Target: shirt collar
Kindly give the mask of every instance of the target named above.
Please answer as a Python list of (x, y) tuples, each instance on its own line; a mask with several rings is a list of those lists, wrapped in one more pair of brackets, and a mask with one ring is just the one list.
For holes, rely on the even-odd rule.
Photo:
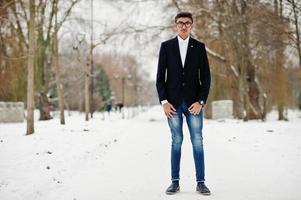
[(179, 43), (183, 43), (188, 44), (188, 42), (190, 38), (190, 36), (188, 36), (184, 41), (179, 35), (177, 36), (178, 40)]

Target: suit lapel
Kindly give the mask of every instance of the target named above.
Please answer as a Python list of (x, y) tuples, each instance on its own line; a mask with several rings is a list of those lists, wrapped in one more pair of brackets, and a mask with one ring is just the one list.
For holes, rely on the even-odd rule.
[(186, 68), (191, 60), (193, 52), (193, 49), (194, 47), (192, 38), (190, 36), (189, 40), (187, 50), (185, 61), (184, 68)]
[(180, 53), (179, 46), (178, 38), (176, 36), (174, 39), (174, 44), (175, 56), (177, 60), (178, 64), (178, 67), (179, 65), (182, 69), (183, 65), (181, 59)]

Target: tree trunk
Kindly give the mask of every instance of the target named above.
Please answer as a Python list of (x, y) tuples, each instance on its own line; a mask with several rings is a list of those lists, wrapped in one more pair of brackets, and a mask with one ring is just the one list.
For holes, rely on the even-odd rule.
[(238, 96), (239, 98), (237, 100), (237, 109), (238, 107), (237, 112), (238, 110), (237, 114), (237, 117), (240, 119), (246, 119), (246, 113), (244, 101), (245, 97), (244, 92), (245, 94), (245, 90), (243, 76), (241, 75), (239, 76), (238, 85), (238, 93), (239, 91)]
[(57, 11), (58, 13), (57, 6), (57, 2), (56, 0), (55, 11), (55, 24), (53, 38), (53, 60), (55, 67), (55, 72), (57, 91), (59, 103), (60, 115), (60, 122), (61, 124), (65, 124), (64, 109), (64, 101), (63, 90), (61, 84), (61, 72), (59, 62), (58, 43), (58, 39), (57, 35), (58, 31), (57, 20)]
[(90, 56), (88, 56), (87, 64), (85, 72), (85, 120), (87, 121), (89, 120), (90, 106), (90, 97), (89, 99), (90, 95), (89, 89), (90, 83), (90, 77), (89, 72), (91, 71), (90, 66), (91, 68), (90, 61)]
[(259, 89), (255, 81), (256, 75), (256, 70), (251, 60), (252, 55), (250, 45), (250, 33), (249, 35), (250, 29), (250, 23), (247, 16), (248, 11), (249, 11), (247, 3), (243, 1), (241, 4), (241, 9), (242, 15), (244, 19), (242, 22), (241, 27), (242, 32), (241, 43), (241, 49), (243, 56), (242, 60), (245, 70), (245, 87), (247, 90), (246, 104), (247, 106), (247, 118), (250, 119), (260, 119), (261, 117), (261, 110), (259, 101), (260, 93)]
[(43, 92), (41, 92), (39, 98), (39, 104), (40, 116), (39, 120), (48, 120), (52, 119), (51, 115), (50, 114), (50, 106), (47, 95)]
[[(238, 107), (238, 117), (243, 118), (245, 122), (250, 119), (261, 119), (261, 111), (260, 104), (259, 100), (260, 92), (257, 85), (255, 81), (256, 75), (256, 71), (254, 66), (251, 60), (252, 55), (250, 45), (250, 34), (249, 36), (250, 23), (247, 14), (249, 10), (246, 2), (242, 1), (238, 2), (234, 1), (231, 4), (232, 8), (231, 10), (234, 20), (237, 20), (237, 26), (233, 27), (229, 35), (228, 33), (229, 40), (232, 44), (235, 57), (237, 64), (239, 74), (238, 83), (239, 98), (237, 103)], [(239, 36), (236, 34), (239, 33)]]
[[(38, 48), (36, 50), (36, 54), (35, 77), (35, 83), (36, 89), (39, 93), (43, 93), (47, 94), (49, 90), (49, 74), (47, 74), (47, 70), (49, 59), (48, 52), (49, 54), (50, 42), (50, 37), (48, 34), (52, 28), (52, 26), (50, 26), (46, 28), (46, 22), (43, 17), (44, 15), (45, 17), (45, 8), (46, 4), (44, 3), (39, 3), (38, 7), (37, 8), (38, 17), (37, 32), (37, 36), (36, 40)], [(40, 120), (48, 120), (51, 118), (50, 115), (50, 110), (48, 109), (40, 109)], [(49, 24), (52, 23), (53, 18), (54, 8), (52, 8), (50, 12)], [(48, 99), (47, 101), (42, 102), (49, 105), (43, 105), (44, 108), (49, 108), (50, 106)], [(42, 98), (47, 98), (46, 96)], [(46, 32), (47, 34), (44, 33)]]
[(259, 101), (260, 93), (258, 86), (255, 81), (255, 66), (253, 65), (249, 62), (248, 66), (247, 67), (247, 82), (249, 90), (248, 91), (248, 103), (250, 108), (248, 114), (248, 118), (251, 119), (258, 119), (262, 118), (262, 115)]
[[(284, 120), (286, 119), (284, 115), (284, 109), (286, 98), (285, 76), (284, 63), (284, 54), (285, 48), (283, 42), (283, 36), (281, 35), (276, 38), (276, 42), (278, 45), (276, 46), (275, 55), (275, 68), (276, 68), (274, 72), (276, 77), (274, 86), (274, 90), (276, 97), (276, 101), (278, 113), (278, 119), (280, 120)], [(275, 10), (275, 13), (282, 21), (283, 19), (281, 11)]]
[(266, 94), (263, 94), (263, 101), (262, 116), (262, 121), (265, 121), (266, 120), (267, 108), (267, 98)]
[(297, 9), (297, 6), (295, 0), (291, 0), (292, 7), (293, 11), (294, 19), (295, 30), (296, 38), (296, 45), (298, 53), (299, 59), (299, 66), (301, 70), (301, 49), (300, 44), (301, 46), (299, 27), (299, 17)]
[(28, 68), (27, 97), (27, 130), (26, 134), (28, 135), (34, 133), (34, 65), (35, 39), (35, 0), (30, 0), (29, 5), (30, 12), (29, 31), (29, 43), (28, 64)]
[(90, 53), (90, 75), (91, 73), (90, 80), (90, 100), (89, 98), (90, 110), (91, 118), (93, 118), (93, 114), (95, 110), (94, 99), (94, 80), (93, 72), (94, 74), (93, 61), (93, 51), (94, 47), (93, 40), (93, 0), (91, 0), (91, 11), (90, 28)]

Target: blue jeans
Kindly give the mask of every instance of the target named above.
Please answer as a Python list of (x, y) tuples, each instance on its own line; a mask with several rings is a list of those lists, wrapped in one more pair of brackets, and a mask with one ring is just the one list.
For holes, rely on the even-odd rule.
[(188, 111), (188, 107), (184, 101), (177, 109), (176, 107), (176, 112), (172, 118), (168, 118), (168, 122), (171, 132), (172, 137), (171, 152), (171, 178), (173, 182), (180, 179), (179, 173), (180, 171), (181, 147), (183, 139), (183, 131), (182, 127), (183, 123), (183, 114), (185, 115), (190, 134), (190, 139), (192, 144), (193, 150), (193, 154), (195, 166), (196, 174), (196, 182), (204, 182), (205, 180), (204, 175), (205, 177), (204, 170), (205, 172), (204, 165), (204, 160), (203, 141), (202, 132), (203, 122), (203, 118), (202, 111), (197, 115), (193, 115)]

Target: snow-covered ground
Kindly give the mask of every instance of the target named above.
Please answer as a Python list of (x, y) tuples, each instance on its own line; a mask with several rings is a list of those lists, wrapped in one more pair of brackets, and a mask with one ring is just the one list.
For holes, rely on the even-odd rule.
[(301, 113), (289, 111), (290, 122), (280, 122), (276, 120), (275, 114), (271, 114), (266, 122), (255, 121), (245, 122), (237, 120), (204, 120), (204, 142), (206, 166), (206, 182), (213, 194), (209, 197), (205, 197), (195, 192), (195, 181), (192, 151), (186, 125), (184, 127), (184, 139), (181, 166), (181, 192), (175, 195), (169, 196), (164, 193), (166, 188), (170, 183), (169, 177), (170, 161), (170, 132), (161, 108), (156, 106), (134, 118), (124, 120), (120, 119), (120, 115), (114, 114), (102, 121), (102, 114), (96, 114), (92, 120), (85, 122), (83, 114), (74, 113), (70, 116), (66, 116), (66, 126), (61, 126), (57, 118), (52, 120), (35, 123), (35, 134), (25, 137), (26, 124), (0, 124), (0, 200), (33, 200), (37, 199), (48, 200), (144, 200), (175, 199), (195, 200), (204, 199), (241, 200), (261, 199), (268, 200), (301, 200)]

